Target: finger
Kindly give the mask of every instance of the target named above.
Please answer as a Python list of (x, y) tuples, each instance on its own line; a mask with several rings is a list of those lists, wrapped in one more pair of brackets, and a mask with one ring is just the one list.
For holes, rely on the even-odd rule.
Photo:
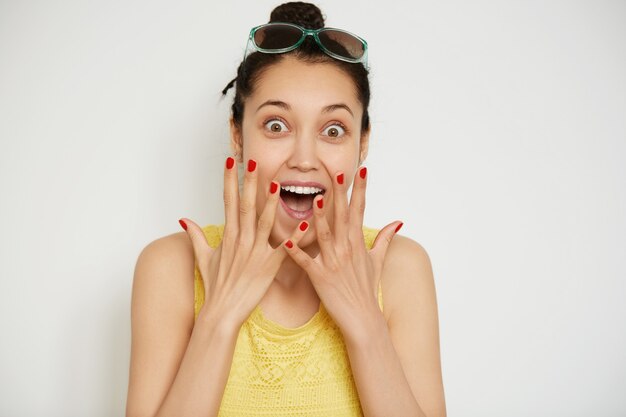
[(367, 182), (367, 167), (360, 167), (355, 174), (350, 202), (350, 207), (349, 234), (353, 247), (357, 249), (357, 253), (364, 257), (367, 250), (363, 236), (363, 223), (365, 207), (365, 194)]
[(256, 218), (256, 202), (257, 180), (257, 163), (254, 159), (249, 159), (246, 167), (246, 171), (244, 175), (243, 194), (239, 205), (240, 219), (240, 230), (239, 241), (242, 246), (251, 247), (254, 241)]
[[(316, 261), (312, 258), (298, 246), (299, 239), (289, 239), (284, 242), (282, 246), (284, 249), (283, 253), (290, 256), (302, 269), (306, 271), (309, 276), (313, 279), (312, 277), (317, 276), (316, 272), (318, 265)], [(303, 227), (301, 223), (299, 230)]]
[(280, 266), (283, 260), (287, 255), (285, 248), (286, 242), (291, 242), (292, 245), (297, 245), (300, 241), (306, 234), (309, 229), (310, 224), (306, 221), (302, 221), (298, 226), (292, 233), (291, 237), (287, 240), (281, 245), (277, 247), (272, 255), (272, 262), (276, 265)]
[(235, 236), (239, 228), (239, 198), (238, 175), (234, 158), (228, 157), (226, 160), (224, 168), (224, 193), (225, 225), (225, 233), (235, 233)]
[(255, 245), (267, 244), (275, 219), (275, 215), (280, 194), (280, 184), (276, 181), (272, 181), (269, 188), (266, 204), (258, 222)]
[(206, 237), (201, 227), (191, 220), (187, 218), (182, 218), (178, 221), (186, 232), (191, 241), (194, 253), (195, 261), (196, 265), (200, 267), (202, 265), (207, 265), (213, 251), (207, 242)]
[(334, 216), (334, 240), (341, 245), (345, 246), (349, 245), (348, 229), (350, 216), (349, 218), (347, 191), (347, 186), (345, 183), (345, 177), (343, 172), (339, 172), (335, 176), (333, 183)]
[(298, 226), (298, 227), (292, 234), (291, 240), (293, 244), (298, 244), (299, 242), (304, 236), (309, 228), (309, 222), (305, 221), (302, 221)]
[(384, 259), (389, 246), (393, 238), (403, 225), (403, 222), (399, 221), (395, 221), (385, 226), (383, 229), (381, 229), (378, 233), (371, 249), (370, 253), (374, 259), (379, 262), (375, 262), (376, 265), (382, 267), (382, 262)]
[(321, 255), (324, 261), (327, 262), (330, 267), (337, 267), (338, 263), (333, 243), (333, 235), (328, 224), (325, 214), (324, 204), (325, 202), (322, 195), (317, 195), (314, 199), (313, 204), (315, 228), (316, 233)]
[(367, 182), (367, 167), (361, 167), (355, 175), (350, 203), (350, 223), (351, 231), (355, 233), (355, 237), (362, 233), (362, 229), (365, 207), (365, 194)]
[(239, 196), (238, 173), (237, 166), (234, 158), (227, 157), (224, 168), (224, 204), (225, 222), (223, 236), (221, 243), (222, 247), (220, 255), (220, 263), (230, 265), (234, 256), (235, 250), (234, 246), (237, 239), (240, 225), (239, 222)]

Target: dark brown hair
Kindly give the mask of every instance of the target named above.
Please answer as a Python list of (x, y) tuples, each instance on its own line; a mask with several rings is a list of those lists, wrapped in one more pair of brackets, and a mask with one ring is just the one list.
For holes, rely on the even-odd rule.
[[(294, 56), (298, 59), (310, 63), (329, 63), (336, 66), (350, 76), (355, 85), (357, 96), (363, 107), (363, 114), (361, 124), (361, 134), (369, 131), (370, 126), (368, 109), (370, 98), (370, 91), (368, 75), (368, 71), (363, 64), (345, 62), (331, 57), (322, 51), (311, 37), (307, 37), (304, 43), (294, 50), (287, 53), (271, 54), (256, 52), (251, 53), (239, 66), (237, 72), (237, 77), (230, 82), (221, 93), (225, 95), (231, 87), (235, 84), (235, 95), (231, 109), (233, 120), (236, 126), (241, 128), (243, 117), (245, 101), (253, 92), (256, 83), (265, 71), (282, 60), (288, 54)], [(313, 4), (301, 2), (289, 2), (276, 7), (271, 13), (269, 22), (283, 22), (296, 24), (308, 29), (318, 29), (324, 27), (324, 18), (320, 9)]]

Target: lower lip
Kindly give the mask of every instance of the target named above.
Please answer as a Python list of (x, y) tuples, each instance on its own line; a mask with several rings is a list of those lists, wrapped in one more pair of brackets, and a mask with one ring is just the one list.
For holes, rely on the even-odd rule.
[(307, 219), (311, 217), (313, 213), (313, 208), (303, 211), (297, 211), (292, 209), (286, 205), (282, 199), (283, 198), (280, 198), (280, 202), (282, 207), (287, 214), (294, 219), (303, 220)]

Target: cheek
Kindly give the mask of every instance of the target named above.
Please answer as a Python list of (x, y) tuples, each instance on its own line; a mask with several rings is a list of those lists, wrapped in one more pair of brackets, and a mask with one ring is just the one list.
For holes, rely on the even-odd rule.
[(267, 174), (267, 168), (261, 168), (261, 161), (258, 161), (258, 159), (253, 157), (258, 162), (257, 169), (257, 185), (256, 196), (257, 208), (261, 202), (265, 201), (269, 192), (269, 188), (272, 177), (271, 175)]
[(268, 156), (268, 152), (262, 152), (257, 154), (250, 154), (250, 157), (255, 159), (257, 162), (257, 186), (255, 202), (256, 200), (256, 209), (258, 216), (262, 213), (269, 195), (271, 183), (276, 177), (281, 165), (281, 161), (273, 157)]
[(359, 151), (358, 147), (350, 146), (330, 146), (325, 150), (323, 159), (328, 170), (331, 175), (339, 171), (341, 171), (348, 175), (356, 170), (359, 159)]
[(262, 131), (250, 127), (244, 131), (243, 142), (243, 151), (244, 157), (249, 159), (251, 158), (256, 160), (259, 164), (264, 161), (266, 166), (273, 163), (272, 161), (275, 160), (279, 157), (280, 149), (279, 145), (282, 141), (277, 141), (267, 138)]

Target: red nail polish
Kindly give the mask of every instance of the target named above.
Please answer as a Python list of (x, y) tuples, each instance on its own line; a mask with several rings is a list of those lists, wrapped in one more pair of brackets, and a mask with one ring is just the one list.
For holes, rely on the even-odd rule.
[(255, 160), (250, 159), (248, 162), (248, 166), (247, 168), (249, 172), (253, 172), (256, 168), (257, 164)]
[(360, 177), (363, 179), (365, 179), (367, 173), (367, 169), (366, 167), (362, 167), (359, 173)]
[(291, 240), (288, 240), (285, 244), (286, 247), (291, 249), (292, 247), (293, 249), (293, 244)]
[(344, 174), (342, 173), (338, 175), (337, 176), (337, 180), (338, 184), (342, 185), (344, 182)]
[(228, 169), (232, 169), (234, 165), (235, 161), (234, 158), (230, 157), (229, 156), (226, 160), (226, 168)]
[(278, 184), (272, 180), (270, 188), (270, 193), (273, 194), (278, 190)]
[(403, 225), (402, 221), (396, 228), (394, 233), (396, 233), (400, 230)]
[(319, 209), (322, 209), (323, 207), (323, 197), (321, 198), (317, 201), (317, 205)]
[(309, 224), (306, 222), (302, 222), (299, 227), (301, 231), (306, 231), (308, 228)]
[(180, 218), (179, 222), (181, 226), (184, 230), (187, 230), (187, 226), (185, 222), (181, 219)]

